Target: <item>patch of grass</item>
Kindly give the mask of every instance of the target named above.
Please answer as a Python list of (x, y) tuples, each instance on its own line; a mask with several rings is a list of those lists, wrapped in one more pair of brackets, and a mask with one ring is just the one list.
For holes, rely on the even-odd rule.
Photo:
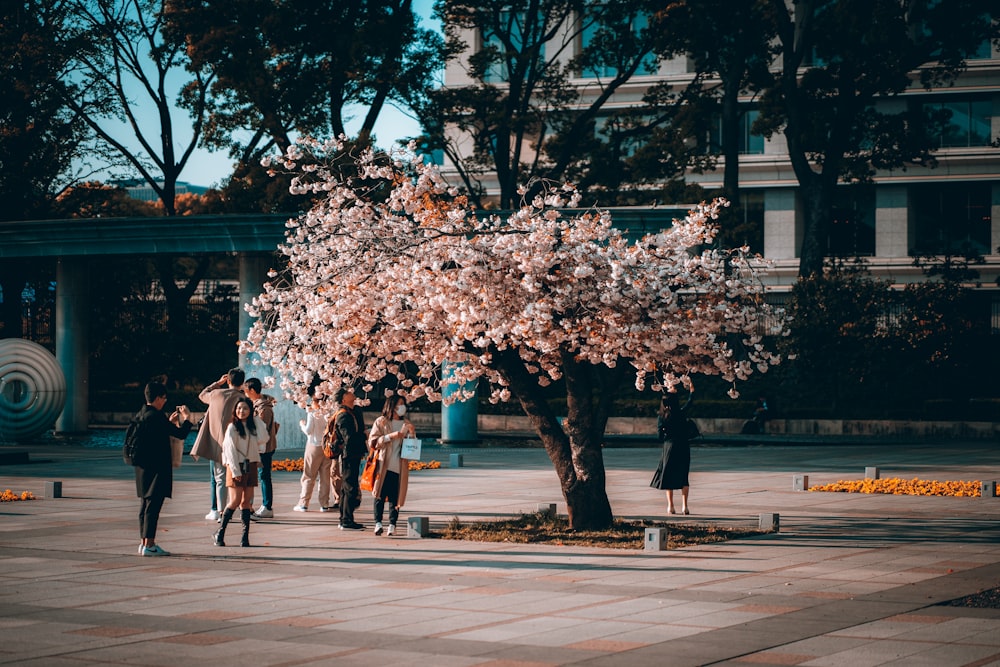
[(504, 520), (463, 524), (456, 516), (439, 532), (432, 531), (428, 536), (434, 538), (488, 542), (533, 543), (545, 543), (557, 545), (626, 549), (644, 549), (645, 528), (659, 527), (666, 528), (668, 532), (667, 549), (677, 549), (693, 545), (722, 542), (738, 538), (769, 533), (755, 527), (723, 526), (687, 523), (667, 523), (648, 520), (632, 521), (616, 520), (610, 529), (595, 531), (576, 531), (569, 528), (567, 519), (540, 512)]

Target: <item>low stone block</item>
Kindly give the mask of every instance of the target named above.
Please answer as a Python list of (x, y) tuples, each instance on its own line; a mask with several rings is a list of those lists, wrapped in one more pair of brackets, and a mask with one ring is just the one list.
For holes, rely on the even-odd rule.
[(809, 479), (808, 475), (794, 475), (793, 480), (792, 491), (804, 491), (808, 490), (809, 486)]
[(880, 469), (877, 467), (865, 467), (865, 479), (880, 479)]
[(464, 459), (463, 454), (451, 453), (449, 459), (449, 468), (459, 468), (464, 466)]
[(764, 530), (778, 532), (780, 523), (780, 515), (777, 513), (761, 513), (759, 516), (759, 529)]
[(422, 538), (427, 536), (429, 533), (429, 518), (425, 516), (413, 516), (407, 518), (408, 533), (408, 537)]
[(547, 515), (552, 517), (556, 516), (557, 509), (557, 505), (554, 503), (538, 503), (536, 510), (537, 514)]
[(645, 528), (644, 551), (662, 551), (667, 549), (667, 538), (668, 534), (666, 528)]
[(997, 481), (981, 481), (981, 497), (986, 498), (991, 498), (996, 497)]
[(44, 498), (62, 498), (62, 481), (46, 481), (44, 484)]

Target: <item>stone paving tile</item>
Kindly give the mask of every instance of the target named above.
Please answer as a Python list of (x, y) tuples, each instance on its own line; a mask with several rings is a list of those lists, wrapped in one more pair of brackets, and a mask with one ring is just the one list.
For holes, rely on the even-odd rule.
[[(1000, 614), (926, 605), (983, 587), (1000, 561), (996, 515), (1000, 505), (958, 503), (938, 498), (864, 497), (790, 492), (790, 471), (830, 470), (830, 477), (847, 478), (868, 448), (820, 448), (772, 450), (696, 450), (693, 499), (700, 518), (755, 522), (756, 511), (781, 511), (781, 534), (656, 554), (530, 545), (486, 545), (339, 533), (319, 512), (255, 524), (250, 539), (267, 547), (216, 549), (208, 539), (215, 525), (202, 520), (207, 492), (203, 466), (183, 466), (161, 523), (162, 543), (177, 556), (155, 561), (134, 557), (134, 503), (126, 471), (111, 467), (114, 480), (72, 476), (70, 498), (29, 503), (12, 514), (0, 513), (0, 553), (6, 567), (0, 581), (0, 628), (26, 634), (26, 651), (0, 655), (0, 662), (58, 664), (72, 637), (74, 665), (115, 663), (162, 664), (163, 646), (188, 664), (236, 664), (231, 644), (252, 647), (256, 664), (372, 664), (372, 658), (397, 664), (586, 664), (642, 666), (668, 664), (789, 664), (803, 655), (814, 661), (875, 645), (885, 661), (904, 646), (917, 646), (907, 659), (923, 664), (997, 663)], [(549, 466), (540, 451), (469, 452), (466, 468), (412, 477), (412, 515), (425, 512), (441, 525), (455, 516), (488, 518), (554, 500), (565, 511)], [(617, 515), (647, 517), (651, 500), (663, 497), (645, 490), (659, 450), (626, 451), (607, 449), (611, 499)], [(880, 457), (907, 462), (900, 470), (969, 461), (964, 469), (995, 468), (996, 453), (980, 447), (945, 453), (920, 447), (879, 450)], [(297, 474), (276, 475), (278, 507), (294, 505), (298, 489)], [(230, 591), (251, 607), (249, 616), (222, 618)], [(883, 628), (898, 625), (885, 639), (836, 635), (851, 628)], [(505, 631), (513, 639), (466, 641), (462, 635)], [(135, 601), (155, 600), (157, 604), (121, 612), (107, 606)], [(504, 478), (512, 456), (526, 469)], [(688, 611), (670, 619), (655, 616), (672, 607)], [(96, 527), (86, 519), (96, 511), (108, 519)], [(9, 486), (41, 483), (24, 476)], [(369, 506), (358, 517), (370, 523)]]
[(813, 659), (803, 664), (809, 667), (830, 667), (847, 664), (858, 667), (872, 667), (902, 660), (908, 660), (915, 655), (936, 648), (938, 644), (929, 643), (907, 642), (895, 640), (885, 640), (881, 641), (870, 641), (859, 646)]

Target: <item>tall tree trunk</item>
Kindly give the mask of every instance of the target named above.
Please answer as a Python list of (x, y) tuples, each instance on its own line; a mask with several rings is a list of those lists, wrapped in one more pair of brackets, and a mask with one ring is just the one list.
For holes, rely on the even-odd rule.
[(577, 530), (596, 530), (608, 528), (613, 524), (613, 515), (607, 494), (601, 436), (594, 438), (597, 414), (592, 401), (592, 383), (588, 377), (589, 369), (577, 368), (572, 371), (573, 379), (567, 378), (568, 407), (569, 411), (565, 431), (545, 399), (535, 377), (527, 372), (516, 350), (494, 351), (495, 363), (521, 404), (533, 428), (538, 434), (556, 471), (566, 504), (570, 527)]
[(158, 256), (154, 261), (167, 304), (168, 321), (167, 325), (171, 334), (180, 337), (187, 335), (188, 324), (187, 315), (189, 301), (209, 268), (210, 261), (209, 257), (200, 257), (193, 273), (181, 288), (177, 286), (174, 273), (174, 256)]

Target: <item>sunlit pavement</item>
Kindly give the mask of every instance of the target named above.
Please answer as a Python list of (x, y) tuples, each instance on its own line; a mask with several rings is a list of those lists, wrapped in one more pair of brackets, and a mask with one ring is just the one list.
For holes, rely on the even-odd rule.
[[(761, 512), (780, 515), (779, 534), (669, 551), (628, 551), (558, 546), (460, 542), (407, 537), (406, 517), (427, 516), (432, 530), (458, 517), (462, 521), (513, 515), (553, 503), (566, 513), (555, 474), (542, 449), (465, 449), (425, 447), (425, 458), (442, 461), (444, 468), (411, 473), (408, 499), (395, 537), (373, 536), (370, 500), (356, 513), (366, 531), (339, 531), (336, 513), (319, 513), (315, 497), (307, 513), (292, 512), (299, 493), (299, 473), (276, 472), (275, 518), (252, 525), (249, 548), (213, 546), (211, 536), (217, 524), (203, 520), (210, 503), (207, 464), (184, 461), (162, 515), (157, 540), (172, 557), (138, 558), (137, 502), (130, 470), (115, 451), (53, 446), (29, 448), (31, 464), (0, 465), (0, 490), (31, 491), (38, 500), (0, 504), (0, 630), (0, 665), (108, 665), (588, 665), (1000, 665), (1000, 611), (937, 605), (1000, 584), (1000, 498), (913, 497), (793, 491), (793, 475), (808, 475), (810, 485), (864, 477), (865, 467), (879, 467), (882, 477), (952, 480), (1000, 479), (1000, 444), (993, 442), (854, 444), (817, 439), (794, 445), (695, 447), (690, 517), (666, 517), (664, 495), (647, 487), (660, 451), (654, 448), (606, 448), (607, 486), (616, 517), (756, 525)], [(61, 481), (62, 498), (45, 498), (46, 482)], [(463, 467), (447, 467), (461, 453)]]

